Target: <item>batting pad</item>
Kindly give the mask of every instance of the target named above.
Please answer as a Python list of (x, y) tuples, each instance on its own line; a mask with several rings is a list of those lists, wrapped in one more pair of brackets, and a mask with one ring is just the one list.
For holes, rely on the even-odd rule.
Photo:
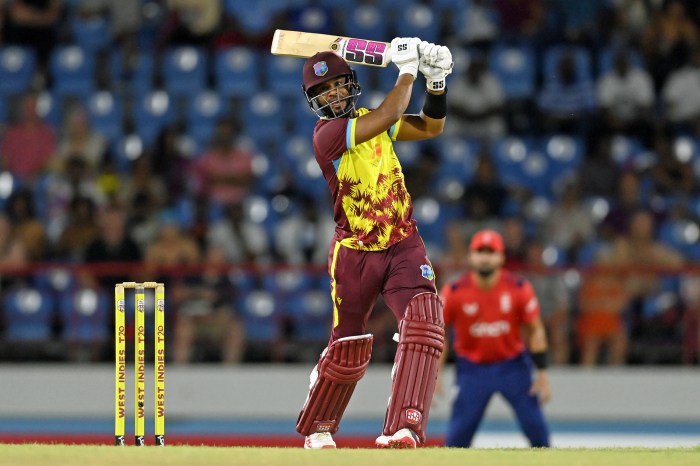
[(370, 334), (341, 338), (335, 341), (323, 352), (316, 368), (312, 371), (310, 392), (299, 416), (296, 427), (297, 432), (303, 435), (309, 435), (316, 432), (329, 432), (333, 434), (338, 430), (340, 421), (347, 406), (357, 383), (364, 376), (371, 357), (373, 338)]
[(392, 435), (402, 428), (409, 428), (419, 436), (421, 442), (425, 442), (425, 429), (436, 383), (440, 356), (444, 347), (444, 325), (442, 304), (435, 293), (422, 293), (412, 298), (407, 307), (404, 317), (399, 326), (399, 343), (392, 381), (392, 392), (387, 410), (383, 432), (384, 435)]

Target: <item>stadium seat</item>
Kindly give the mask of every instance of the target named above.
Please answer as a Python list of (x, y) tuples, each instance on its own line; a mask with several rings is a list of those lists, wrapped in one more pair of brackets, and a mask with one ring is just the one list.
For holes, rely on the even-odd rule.
[(47, 342), (52, 338), (52, 328), (54, 317), (54, 301), (49, 293), (35, 287), (21, 287), (12, 290), (5, 295), (3, 301), (5, 328), (5, 340), (12, 343)]
[(266, 88), (270, 91), (275, 93), (280, 97), (296, 98), (300, 94), (302, 94), (301, 77), (301, 73), (303, 62), (299, 57), (270, 55), (265, 58), (265, 64), (263, 71)]
[(438, 169), (438, 175), (442, 177), (447, 176), (453, 177), (466, 185), (470, 182), (473, 177), (480, 151), (480, 146), (477, 142), (455, 137), (443, 137), (433, 140), (438, 154), (440, 163)]
[(93, 93), (95, 86), (95, 82), (96, 64), (94, 55), (80, 47), (76, 46), (58, 46), (51, 52), (50, 61), (50, 70), (53, 80), (52, 92), (61, 97), (70, 96), (86, 98)]
[(130, 174), (133, 162), (144, 154), (145, 149), (146, 151), (142, 138), (137, 134), (125, 134), (111, 144), (114, 163), (118, 172), (123, 175), (127, 175)]
[(396, 20), (394, 26), (396, 31), (396, 35), (400, 37), (420, 37), (421, 39), (429, 42), (438, 43), (440, 38), (440, 19), (434, 10), (428, 6), (418, 2), (402, 7), (399, 11), (399, 16)]
[(251, 49), (244, 47), (230, 47), (216, 52), (214, 59), (214, 72), (216, 84), (219, 91), (226, 97), (243, 97), (251, 95), (258, 91), (260, 87), (257, 62), (258, 57)]
[(593, 78), (591, 66), (591, 56), (589, 51), (583, 47), (573, 46), (558, 45), (549, 47), (544, 53), (543, 60), (543, 80), (545, 85), (551, 84), (559, 82), (558, 69), (560, 58), (566, 51), (573, 52), (576, 70), (576, 77), (578, 82), (591, 82)]
[(258, 92), (250, 95), (244, 102), (243, 119), (243, 124), (246, 135), (252, 138), (259, 146), (263, 146), (270, 142), (279, 141), (284, 137), (286, 130), (285, 108), (283, 108), (282, 102), (274, 93), (268, 92)]
[(375, 5), (369, 4), (364, 4), (345, 12), (345, 20), (343, 24), (346, 36), (356, 38), (383, 38), (389, 36), (389, 23), (386, 18), (381, 9)]
[(575, 175), (583, 159), (585, 152), (585, 145), (582, 139), (577, 137), (561, 134), (551, 134), (543, 137), (540, 141), (539, 148), (546, 157), (550, 167), (550, 175), (554, 184), (553, 188), (557, 189), (565, 182)]
[(266, 33), (272, 26), (275, 16), (288, 7), (287, 0), (244, 1), (238, 0), (224, 0), (223, 5), (224, 11), (231, 17), (235, 18), (240, 28), (248, 34), (254, 35)]
[(414, 200), (414, 215), (417, 222), (419, 232), (429, 249), (443, 247), (445, 240), (444, 234), (451, 212), (435, 198), (430, 196), (425, 196)]
[(94, 129), (105, 137), (111, 143), (116, 141), (122, 136), (124, 124), (123, 105), (123, 99), (109, 91), (99, 91), (88, 98), (87, 106), (91, 123)]
[(68, 289), (61, 294), (59, 304), (59, 310), (62, 326), (61, 337), (70, 344), (92, 343), (97, 344), (106, 342), (110, 336), (110, 306), (111, 302), (104, 290), (80, 287)]
[[(597, 66), (597, 75), (600, 76), (612, 71), (615, 54), (618, 48), (615, 46), (604, 46), (598, 55)], [(627, 52), (630, 59), (632, 66), (638, 68), (644, 68), (644, 63), (639, 51), (629, 48)]]
[(262, 290), (253, 290), (241, 296), (238, 306), (242, 316), (247, 342), (275, 344), (280, 338), (281, 331), (280, 326), (280, 313), (273, 294), (268, 291)]
[(497, 169), (501, 182), (507, 185), (523, 186), (525, 185), (523, 164), (532, 150), (532, 142), (527, 138), (513, 136), (509, 136), (498, 140), (493, 143), (491, 147), (493, 161)]
[(166, 50), (163, 57), (162, 70), (163, 81), (165, 90), (172, 96), (177, 97), (190, 97), (195, 95), (202, 91), (206, 86), (208, 67), (208, 58), (205, 51), (198, 48), (186, 46), (170, 48)]
[(154, 84), (154, 79), (156, 66), (154, 56), (148, 53), (139, 53), (132, 57), (126, 57), (119, 48), (111, 54), (109, 62), (110, 74), (112, 83), (116, 86), (124, 87), (135, 96), (142, 96), (153, 90)]
[(229, 105), (217, 92), (211, 91), (202, 91), (191, 98), (188, 103), (188, 110), (186, 114), (186, 125), (188, 134), (195, 140), (198, 146), (203, 148), (209, 145), (217, 121), (226, 116), (229, 112)]
[(488, 62), (490, 70), (499, 80), (506, 96), (510, 99), (524, 99), (532, 97), (535, 91), (536, 76), (536, 62), (534, 52), (530, 46), (519, 44), (515, 44), (497, 43), (490, 49)]
[(314, 344), (323, 345), (328, 342), (333, 323), (333, 305), (330, 294), (327, 290), (315, 289), (309, 289), (299, 294), (291, 299), (288, 306), (288, 313), (293, 331), (294, 341), (306, 344)]
[(153, 144), (163, 128), (167, 125), (175, 122), (177, 115), (175, 105), (168, 93), (161, 91), (153, 91), (139, 98), (134, 106), (132, 116), (135, 126), (136, 133), (141, 137), (144, 144), (148, 147)]
[(70, 32), (74, 43), (82, 48), (89, 53), (101, 52), (109, 46), (112, 39), (111, 28), (111, 23), (106, 17), (102, 16), (83, 18), (80, 15), (76, 14), (70, 18), (69, 22)]
[(30, 47), (10, 46), (0, 47), (0, 77), (0, 95), (4, 99), (7, 97), (20, 94), (28, 90), (33, 78), (36, 66), (36, 53)]

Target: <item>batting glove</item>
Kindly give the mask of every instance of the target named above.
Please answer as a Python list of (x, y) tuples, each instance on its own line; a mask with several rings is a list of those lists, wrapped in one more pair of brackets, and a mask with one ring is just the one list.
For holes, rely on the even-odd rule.
[(392, 39), (391, 46), (391, 60), (399, 68), (399, 75), (404, 74), (411, 74), (414, 78), (417, 76), (419, 64), (419, 57), (418, 46), (420, 43), (420, 39), (416, 38), (397, 38)]
[(420, 56), (419, 63), (419, 70), (426, 79), (426, 85), (427, 89), (437, 91), (445, 89), (446, 83), (446, 76), (452, 72), (453, 64), (451, 53), (447, 47), (423, 41), (418, 47)]

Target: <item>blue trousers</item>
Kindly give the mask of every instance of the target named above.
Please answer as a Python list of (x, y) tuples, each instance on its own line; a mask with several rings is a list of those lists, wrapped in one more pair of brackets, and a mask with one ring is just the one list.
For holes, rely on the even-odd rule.
[(520, 427), (532, 447), (549, 447), (549, 431), (537, 397), (528, 394), (532, 381), (532, 363), (529, 355), (523, 353), (517, 357), (502, 362), (486, 364), (477, 364), (460, 357), (456, 360), (458, 393), (454, 402), (446, 440), (446, 447), (469, 447), (491, 398), (495, 393), (500, 393), (513, 408)]

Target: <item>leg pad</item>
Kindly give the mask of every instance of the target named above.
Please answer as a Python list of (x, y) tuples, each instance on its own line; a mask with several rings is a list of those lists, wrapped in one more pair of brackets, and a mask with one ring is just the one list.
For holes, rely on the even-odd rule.
[(348, 404), (357, 383), (364, 375), (371, 357), (373, 338), (371, 334), (341, 338), (333, 342), (322, 354), (318, 364), (312, 372), (310, 392), (298, 418), (296, 429), (301, 435), (309, 435), (316, 432), (329, 432), (333, 434), (337, 432), (341, 418)]
[(404, 428), (409, 428), (418, 435), (421, 442), (425, 442), (425, 429), (436, 383), (440, 357), (444, 347), (444, 324), (441, 301), (435, 293), (420, 293), (410, 301), (399, 327), (399, 341), (392, 383), (392, 393), (386, 415), (383, 434), (389, 436)]

